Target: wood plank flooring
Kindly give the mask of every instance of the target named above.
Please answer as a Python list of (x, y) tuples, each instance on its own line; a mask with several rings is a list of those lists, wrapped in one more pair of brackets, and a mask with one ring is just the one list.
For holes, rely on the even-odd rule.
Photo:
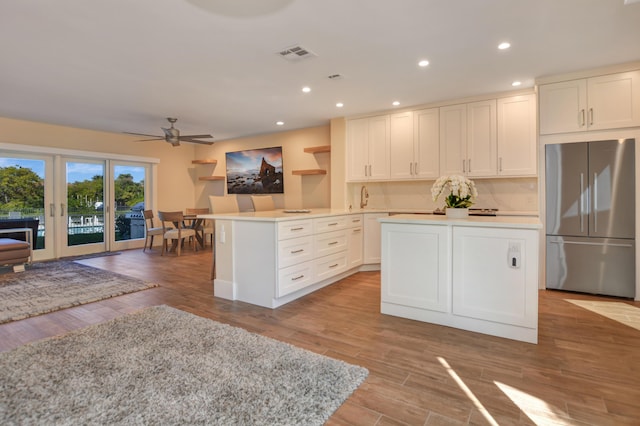
[(82, 263), (159, 283), (160, 287), (6, 324), (0, 326), (0, 351), (116, 317), (148, 306), (165, 304), (368, 368), (371, 373), (366, 381), (329, 420), (328, 425), (463, 425), (467, 424), (532, 425), (640, 425), (640, 330), (569, 302), (565, 299), (618, 303), (640, 311), (640, 303), (615, 299), (549, 291), (540, 291), (539, 345), (534, 345), (379, 314), (381, 276), (376, 272), (363, 272), (275, 310), (214, 298), (209, 274), (211, 251), (184, 251), (181, 257), (163, 256), (154, 251), (130, 250), (118, 255), (83, 260)]

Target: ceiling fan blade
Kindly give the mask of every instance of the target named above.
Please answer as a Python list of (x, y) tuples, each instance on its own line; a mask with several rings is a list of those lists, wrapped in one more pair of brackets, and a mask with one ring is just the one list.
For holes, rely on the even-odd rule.
[(215, 143), (212, 141), (204, 141), (188, 138), (182, 137), (181, 136), (180, 141), (192, 143), (203, 144), (208, 145), (212, 145)]
[(127, 134), (139, 136), (145, 136), (157, 138), (164, 139), (162, 136), (146, 134), (137, 133), (129, 132), (124, 132), (122, 133)]
[(181, 139), (188, 138), (193, 138), (197, 139), (204, 138), (213, 138), (213, 136), (209, 134), (201, 134), (199, 135), (186, 135), (180, 136)]
[(160, 140), (164, 141), (166, 139), (162, 137), (155, 137), (157, 138), (147, 139), (140, 139), (135, 141), (135, 142), (150, 141), (155, 141)]

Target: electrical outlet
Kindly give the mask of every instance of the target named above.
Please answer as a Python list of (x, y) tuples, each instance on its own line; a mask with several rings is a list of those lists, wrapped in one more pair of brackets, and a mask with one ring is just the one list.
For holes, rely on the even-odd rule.
[(521, 244), (518, 242), (509, 242), (508, 247), (508, 256), (507, 261), (509, 267), (515, 269), (519, 269), (521, 265)]

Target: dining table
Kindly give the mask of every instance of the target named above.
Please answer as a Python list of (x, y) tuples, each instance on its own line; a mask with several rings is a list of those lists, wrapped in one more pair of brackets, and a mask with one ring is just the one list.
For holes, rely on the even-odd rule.
[(183, 214), (183, 228), (195, 229), (196, 240), (200, 247), (203, 248), (205, 247), (204, 238), (204, 223), (205, 219), (199, 218), (197, 214)]

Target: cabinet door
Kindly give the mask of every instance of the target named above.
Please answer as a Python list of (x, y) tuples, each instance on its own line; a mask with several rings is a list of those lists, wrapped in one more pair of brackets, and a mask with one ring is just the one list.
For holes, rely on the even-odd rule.
[(587, 117), (589, 130), (593, 130), (617, 128), (640, 126), (640, 71), (634, 71), (591, 78), (587, 80), (588, 103), (589, 105)]
[(433, 226), (384, 223), (382, 229), (382, 233), (384, 253), (381, 271), (381, 302), (389, 303), (442, 312), (448, 312), (450, 299), (449, 286), (449, 226)]
[[(538, 262), (538, 230), (461, 227), (454, 227), (452, 249), (453, 254), (452, 279), (452, 310), (455, 315), (530, 328), (537, 328)], [(515, 255), (516, 261), (511, 261)]]
[(381, 236), (380, 232), (381, 226), (377, 219), (379, 218), (388, 216), (388, 213), (364, 213), (364, 264), (379, 264), (381, 260), (381, 241), (380, 243)]
[(563, 82), (541, 85), (539, 91), (540, 125), (540, 134), (549, 134), (584, 131), (587, 129), (586, 122), (587, 124), (587, 87), (586, 80), (575, 80)]
[(437, 108), (414, 111), (414, 130), (413, 134), (414, 140), (414, 177), (418, 178), (427, 179), (431, 178), (435, 179), (440, 176), (439, 157), (439, 142), (440, 137), (439, 124), (439, 109)]
[(348, 262), (347, 267), (350, 268), (357, 267), (363, 264), (363, 226), (359, 226), (347, 230), (348, 234)]
[(498, 147), (498, 176), (537, 176), (537, 147), (535, 94), (498, 99), (497, 103)]
[(439, 114), (440, 124), (440, 143), (439, 145), (440, 171), (442, 175), (463, 174), (466, 170), (466, 145), (467, 131), (466, 127), (467, 119), (466, 112), (467, 114), (466, 104), (444, 107), (440, 108)]
[(368, 173), (367, 169), (368, 165), (369, 152), (368, 147), (369, 123), (368, 118), (361, 118), (347, 121), (347, 166), (346, 175), (348, 181), (361, 181), (366, 180)]
[(496, 123), (496, 100), (478, 102), (467, 104), (467, 140), (466, 155), (467, 159), (466, 170), (466, 174), (471, 177), (494, 176), (497, 174), (497, 146)]
[(368, 179), (385, 180), (389, 178), (389, 154), (390, 126), (389, 115), (374, 117), (369, 118), (368, 143), (369, 141), (368, 152), (369, 164)]
[(415, 162), (414, 157), (414, 139), (413, 112), (402, 112), (404, 113), (392, 114), (390, 117), (390, 149), (389, 153), (390, 169), (390, 179), (411, 179), (415, 173), (413, 171)]

